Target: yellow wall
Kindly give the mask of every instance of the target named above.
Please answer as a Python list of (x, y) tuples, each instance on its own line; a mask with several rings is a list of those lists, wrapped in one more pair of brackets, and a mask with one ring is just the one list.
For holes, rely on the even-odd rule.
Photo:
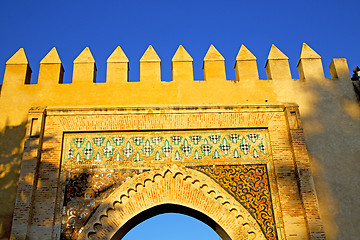
[(29, 75), (30, 69), (24, 52), (21, 48), (7, 63), (0, 99), (0, 205), (0, 238), (8, 239), (15, 199), (28, 111), (32, 106), (99, 106), (214, 105), (295, 103), (299, 104), (308, 149), (311, 157), (313, 173), (320, 206), (321, 215), (328, 239), (349, 239), (353, 236), (360, 236), (360, 228), (356, 225), (360, 220), (359, 178), (360, 166), (360, 108), (355, 96), (351, 82), (348, 67), (345, 59), (334, 59), (330, 67), (332, 79), (325, 79), (320, 56), (304, 43), (298, 65), (300, 79), (291, 79), (287, 57), (273, 45), (266, 67), (269, 80), (258, 80), (256, 58), (244, 47), (240, 50), (235, 66), (237, 80), (226, 80), (224, 64), (224, 59), (212, 45), (204, 60), (204, 71), (205, 81), (193, 81), (192, 57), (180, 46), (173, 60), (173, 70), (174, 82), (160, 82), (160, 59), (153, 48), (149, 47), (141, 61), (140, 82), (128, 82), (128, 61), (121, 49), (116, 49), (108, 60), (107, 83), (94, 83), (96, 72), (95, 62), (88, 47), (83, 51), (74, 62), (73, 84), (58, 84), (62, 81), (63, 69), (55, 48), (41, 61), (38, 83), (33, 85), (24, 84)]

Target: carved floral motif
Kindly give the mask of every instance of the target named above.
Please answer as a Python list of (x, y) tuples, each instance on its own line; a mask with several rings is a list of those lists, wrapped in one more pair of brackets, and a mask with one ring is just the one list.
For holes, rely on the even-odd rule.
[(63, 207), (62, 234), (61, 239), (68, 240), (75, 239), (77, 233), (91, 215), (96, 209), (99, 204), (107, 197), (123, 182), (127, 179), (132, 177), (144, 171), (143, 170), (129, 169), (84, 169), (82, 170), (71, 170), (67, 171), (65, 186), (65, 195)]
[(199, 166), (189, 167), (202, 172), (213, 179), (218, 183), (239, 201), (250, 213), (257, 221), (261, 227), (264, 234), (269, 240), (277, 239), (277, 236), (273, 209), (267, 169), (266, 164), (245, 164), (241, 165), (227, 165), (205, 166)]

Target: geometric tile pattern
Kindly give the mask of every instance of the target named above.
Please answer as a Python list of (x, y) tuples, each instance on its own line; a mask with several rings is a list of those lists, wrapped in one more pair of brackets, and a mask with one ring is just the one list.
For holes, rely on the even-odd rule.
[(210, 177), (218, 183), (242, 204), (256, 220), (259, 224), (263, 232), (267, 239), (272, 240), (277, 239), (276, 225), (275, 224), (273, 207), (271, 197), (271, 192), (269, 183), (267, 167), (266, 164), (245, 164), (241, 165), (194, 166), (190, 167), (203, 173)]
[(65, 155), (64, 159), (65, 165), (72, 166), (87, 164), (94, 165), (128, 163), (142, 163), (171, 161), (176, 162), (192, 162), (213, 161), (221, 158), (225, 159), (252, 160), (263, 160), (269, 158), (269, 151), (267, 143), (267, 131), (262, 129), (246, 130), (235, 130), (201, 131), (184, 131), (162, 132), (136, 132), (76, 134), (66, 135)]
[(125, 180), (138, 174), (144, 172), (144, 170), (130, 169), (81, 169), (83, 170), (73, 169), (66, 172), (65, 189), (62, 219), (62, 228), (61, 239), (65, 240), (76, 239), (76, 236), (80, 229), (96, 209), (99, 204), (110, 195), (112, 191), (116, 189)]

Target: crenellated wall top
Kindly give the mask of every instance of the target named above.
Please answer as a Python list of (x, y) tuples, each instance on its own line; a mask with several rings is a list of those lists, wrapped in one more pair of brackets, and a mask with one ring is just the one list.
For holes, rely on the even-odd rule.
[[(107, 60), (106, 83), (96, 81), (97, 69), (95, 60), (89, 48), (85, 48), (73, 62), (72, 84), (63, 84), (64, 68), (55, 47), (41, 60), (37, 84), (30, 84), (31, 70), (25, 51), (21, 48), (7, 61), (3, 83), (0, 94), (0, 107), (9, 114), (13, 112), (15, 117), (20, 112), (26, 113), (31, 106), (82, 106), (111, 105), (115, 106), (184, 105), (205, 105), (262, 104), (297, 103), (300, 95), (306, 96), (318, 86), (326, 86), (339, 89), (347, 89), (347, 84), (350, 76), (346, 59), (333, 59), (329, 67), (332, 79), (325, 79), (321, 57), (304, 42), (302, 48), (298, 65), (300, 80), (292, 78), (288, 58), (280, 49), (273, 45), (270, 50), (266, 64), (267, 79), (260, 81), (259, 76), (256, 56), (242, 44), (235, 61), (234, 71), (237, 79), (227, 79), (225, 68), (225, 59), (213, 45), (210, 46), (203, 61), (204, 80), (194, 80), (193, 67), (193, 58), (181, 44), (172, 58), (172, 81), (162, 81), (161, 74), (161, 59), (151, 44), (147, 49), (140, 60), (140, 82), (129, 82), (129, 60), (121, 48), (117, 47)], [(15, 122), (20, 118), (14, 117)]]
[[(324, 78), (323, 66), (320, 55), (304, 43), (297, 64), (300, 80)], [(281, 50), (272, 44), (265, 67), (267, 75), (267, 80), (284, 79), (292, 79), (288, 58)], [(107, 77), (106, 82), (113, 83), (121, 83), (128, 82), (129, 61), (123, 50), (118, 46), (110, 56), (107, 61)], [(96, 67), (95, 60), (92, 55), (90, 50), (87, 46), (73, 62), (73, 83), (78, 82), (83, 82), (96, 83)], [(227, 80), (225, 70), (225, 59), (215, 47), (211, 44), (203, 60), (204, 81)], [(247, 80), (259, 80), (256, 57), (242, 44), (235, 61), (236, 81)], [(140, 81), (161, 81), (161, 68), (160, 64), (161, 60), (153, 47), (150, 44), (148, 48), (144, 53), (140, 61)], [(180, 80), (194, 80), (192, 64), (193, 60), (191, 56), (181, 44), (172, 59), (173, 81)], [(62, 64), (58, 53), (55, 47), (40, 61), (40, 68), (39, 79), (43, 75), (42, 72), (51, 72), (52, 77), (46, 79), (47, 82), (58, 83), (62, 83), (63, 71)], [(332, 63), (329, 67), (332, 77), (337, 78), (340, 76), (349, 76), (347, 64), (345, 59), (334, 59)], [(24, 49), (20, 48), (6, 63), (7, 69), (15, 65), (26, 65), (31, 70)], [(5, 78), (3, 84), (11, 84)], [(40, 85), (44, 81), (38, 81)], [(54, 68), (57, 64), (58, 68)]]

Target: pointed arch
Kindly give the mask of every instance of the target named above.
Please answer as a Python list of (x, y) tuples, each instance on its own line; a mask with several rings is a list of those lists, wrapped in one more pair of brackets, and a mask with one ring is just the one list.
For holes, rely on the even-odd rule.
[(123, 184), (117, 189), (99, 206), (97, 210), (81, 230), (77, 239), (113, 239), (114, 236), (118, 238), (125, 235), (127, 231), (134, 227), (140, 222), (158, 214), (171, 211), (187, 214), (200, 220), (212, 227), (223, 239), (235, 240), (240, 239), (265, 239), (260, 227), (256, 221), (247, 210), (219, 185), (213, 180), (207, 176), (195, 170), (184, 168), (178, 168), (175, 164), (171, 167), (166, 167), (159, 170), (154, 170), (146, 172), (130, 179)]

